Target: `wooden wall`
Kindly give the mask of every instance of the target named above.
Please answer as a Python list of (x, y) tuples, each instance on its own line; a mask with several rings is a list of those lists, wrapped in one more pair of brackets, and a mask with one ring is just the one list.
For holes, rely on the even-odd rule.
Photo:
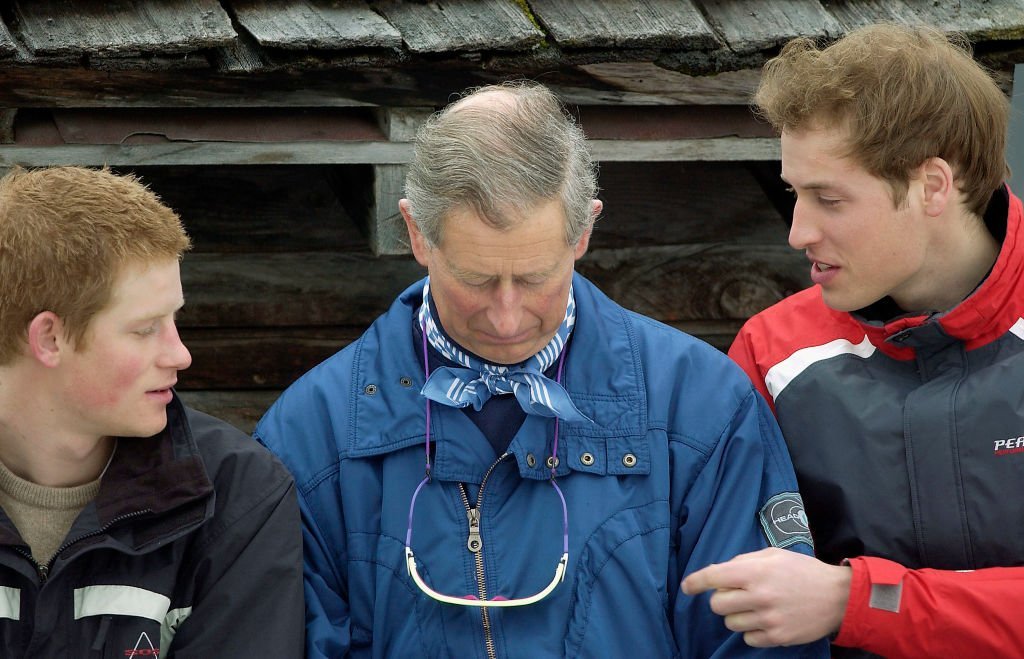
[[(365, 199), (370, 166), (275, 166), (137, 167), (132, 169), (182, 217), (195, 244), (182, 266), (186, 305), (179, 317), (182, 337), (193, 353), (193, 366), (180, 377), (179, 391), (189, 403), (225, 418), (248, 432), (269, 404), (295, 378), (357, 337), (406, 285), (425, 274), (410, 256), (376, 257), (367, 246), (366, 227), (354, 218)], [(577, 268), (620, 303), (699, 336), (723, 349), (746, 317), (807, 284), (806, 259), (786, 246), (787, 223), (767, 199), (758, 178), (777, 167), (770, 163), (613, 162), (601, 165), (600, 183), (605, 212), (596, 227), (589, 251)]]

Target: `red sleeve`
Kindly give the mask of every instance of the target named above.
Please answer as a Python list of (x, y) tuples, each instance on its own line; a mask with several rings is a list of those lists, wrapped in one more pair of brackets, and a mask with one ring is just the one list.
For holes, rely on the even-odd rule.
[(848, 561), (853, 569), (850, 596), (841, 628), (834, 642), (838, 645), (859, 648), (895, 659), (928, 656), (1018, 657), (1024, 647), (1024, 626), (1021, 622), (1021, 612), (1024, 608), (1024, 568), (991, 568), (972, 571), (958, 571), (927, 569), (911, 570), (886, 559), (861, 557)]

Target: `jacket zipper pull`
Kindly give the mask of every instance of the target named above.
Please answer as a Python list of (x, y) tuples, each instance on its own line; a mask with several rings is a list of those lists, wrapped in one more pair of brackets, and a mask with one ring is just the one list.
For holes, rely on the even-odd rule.
[(482, 546), (482, 540), (479, 532), (480, 516), (479, 511), (474, 508), (467, 509), (467, 515), (469, 523), (469, 534), (467, 543), (467, 547), (471, 552), (475, 553), (479, 552)]
[(37, 571), (40, 579), (40, 583), (45, 583), (47, 580), (49, 572), (49, 566), (44, 564), (37, 564)]

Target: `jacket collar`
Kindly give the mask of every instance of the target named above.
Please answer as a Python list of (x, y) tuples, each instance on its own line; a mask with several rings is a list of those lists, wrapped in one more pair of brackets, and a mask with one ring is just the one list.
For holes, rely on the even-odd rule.
[(997, 239), (1002, 237), (1001, 248), (991, 272), (973, 293), (952, 309), (942, 313), (901, 315), (882, 322), (866, 320), (864, 312), (851, 314), (860, 323), (872, 344), (893, 357), (907, 359), (912, 357), (915, 349), (935, 350), (956, 342), (963, 342), (967, 351), (985, 345), (1003, 335), (1024, 317), (1024, 298), (1021, 294), (1021, 280), (1024, 275), (1024, 241), (1022, 224), (1024, 209), (1020, 200), (1005, 185), (994, 193), (984, 218), (989, 230)]
[[(163, 537), (186, 528), (191, 528), (212, 514), (214, 488), (206, 470), (191, 431), (183, 404), (175, 394), (167, 409), (168, 424), (163, 431), (149, 438), (119, 438), (117, 450), (102, 480), (96, 499), (84, 508), (68, 537), (77, 537), (106, 530), (122, 520), (132, 519), (145, 520), (146, 530), (135, 533), (132, 544), (139, 546), (158, 536)], [(0, 516), (0, 544), (19, 545), (24, 544), (7, 515)]]
[[(577, 306), (577, 321), (567, 357), (563, 384), (582, 413), (594, 420), (594, 424), (560, 422), (560, 442), (580, 438), (611, 440), (642, 437), (646, 428), (646, 392), (637, 347), (624, 311), (579, 274), (573, 275)], [(384, 316), (377, 320), (355, 346), (354, 370), (348, 404), (352, 412), (347, 454), (353, 457), (377, 455), (425, 442), (426, 400), (419, 393), (425, 380), (422, 351), (414, 343), (411, 328), (412, 316), (422, 300), (423, 279), (404, 291)], [(482, 455), (477, 455), (476, 429), (460, 410), (431, 405), (431, 442), (437, 445), (434, 474), (474, 481)], [(538, 461), (549, 455), (554, 420), (528, 417), (510, 447), (512, 453), (533, 454)], [(563, 460), (559, 472), (569, 471)]]

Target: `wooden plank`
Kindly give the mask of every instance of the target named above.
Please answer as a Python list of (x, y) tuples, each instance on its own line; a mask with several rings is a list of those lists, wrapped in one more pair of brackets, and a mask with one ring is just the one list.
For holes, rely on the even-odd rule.
[(487, 50), (521, 51), (534, 48), (542, 42), (544, 35), (524, 12), (522, 4), (513, 0), (437, 0), (430, 2), (407, 2), (403, 0), (384, 0), (373, 5), (384, 14), (388, 21), (399, 29), (409, 50), (415, 53), (459, 52)]
[(262, 143), (320, 141), (364, 141), (383, 140), (386, 136), (380, 129), (371, 111), (359, 108), (309, 108), (301, 109), (249, 108), (245, 110), (212, 108), (207, 109), (157, 108), (141, 109), (109, 108), (104, 110), (88, 109), (58, 109), (52, 111), (52, 121), (56, 124), (65, 144), (128, 144), (182, 142), (254, 142)]
[(613, 250), (596, 250), (577, 263), (577, 270), (589, 278), (614, 300), (628, 308), (662, 321), (711, 320), (744, 319), (791, 294), (810, 285), (808, 264), (804, 255), (786, 246), (770, 245), (705, 244), (701, 245), (681, 245)]
[(828, 10), (839, 22), (845, 32), (867, 25), (879, 22), (889, 22), (905, 24), (915, 24), (920, 22), (919, 15), (902, 0), (834, 0), (829, 3)]
[(589, 87), (560, 85), (558, 89), (560, 97), (567, 103), (589, 105), (614, 102), (635, 105), (746, 105), (750, 102), (760, 80), (760, 69), (721, 72), (713, 75), (692, 76), (648, 62), (628, 62), (609, 62), (583, 65), (579, 67), (601, 85), (593, 84)]
[(781, 156), (778, 138), (753, 138), (721, 137), (715, 138), (668, 140), (590, 140), (591, 152), (594, 158), (601, 162), (685, 161), (723, 161), (778, 160)]
[(236, 329), (197, 329), (183, 327), (180, 332), (182, 340), (191, 352), (193, 360), (190, 368), (179, 375), (180, 387), (191, 389), (251, 389), (284, 388), (305, 372), (359, 337), (365, 328), (361, 326), (356, 327)]
[(691, 50), (706, 50), (723, 46), (699, 10), (688, 0), (642, 0), (626, 3), (619, 0), (577, 0), (573, 3), (562, 0), (531, 0), (530, 5), (536, 18), (563, 48), (675, 48)]
[[(178, 167), (144, 167), (131, 170), (170, 207), (180, 215), (193, 242), (192, 254), (200, 252), (249, 252), (366, 251), (366, 238), (348, 215), (339, 198), (354, 194), (351, 190), (334, 188), (331, 168), (320, 166), (264, 167), (260, 166), (201, 168), (182, 166)], [(369, 170), (369, 166), (357, 166), (363, 170)]]
[[(310, 164), (404, 164), (411, 159), (412, 145), (403, 143), (369, 142), (328, 142), (308, 141), (304, 142), (262, 143), (192, 142), (157, 144), (117, 145), (68, 145), (48, 147), (22, 146), (0, 146), (0, 167), (18, 165), (29, 167), (68, 164), (91, 166), (109, 165), (127, 167), (161, 165), (287, 165)], [(708, 161), (777, 160), (780, 156), (778, 138), (721, 138), (675, 140), (592, 140), (592, 155), (599, 161), (633, 162), (642, 161)]]
[[(569, 103), (614, 105), (619, 104), (645, 105), (702, 103), (715, 104), (746, 104), (759, 76), (758, 69), (747, 61), (739, 72), (705, 75), (707, 62), (692, 64), (693, 51), (683, 51), (678, 61), (668, 63), (665, 53), (656, 59), (673, 69), (654, 79), (646, 80), (649, 64), (632, 70), (626, 54), (617, 55), (624, 60), (600, 65), (590, 63), (578, 66), (563, 59), (533, 60), (527, 55), (509, 58), (518, 68), (497, 68), (490, 57), (485, 67), (471, 56), (430, 59), (410, 57), (407, 61), (389, 66), (350, 63), (347, 68), (327, 63), (299, 63), (292, 69), (264, 69), (252, 74), (216, 71), (98, 71), (77, 67), (64, 67), (10, 63), (0, 66), (0, 107), (134, 108), (183, 107), (257, 108), (276, 107), (345, 107), (368, 105), (388, 107), (441, 106), (451, 100), (451, 92), (512, 77), (532, 77), (544, 82)], [(995, 67), (1008, 82), (1012, 75), (1012, 62), (1024, 60), (1024, 50), (1019, 42), (987, 42), (983, 55), (1002, 59)], [(760, 52), (748, 59), (763, 59)], [(701, 75), (688, 75), (695, 67)]]
[[(607, 163), (602, 165), (599, 196), (604, 202), (604, 211), (596, 224), (590, 243), (591, 250), (697, 243), (764, 244), (787, 245), (788, 226), (777, 210), (767, 202), (758, 179), (749, 163), (678, 163)], [(780, 184), (779, 163), (763, 165)]]
[(814, 38), (837, 38), (843, 33), (842, 27), (837, 20), (822, 7), (818, 0), (775, 0), (769, 3), (758, 0), (700, 0), (710, 23), (725, 39), (733, 52), (746, 53), (774, 48), (798, 36), (806, 36)]
[(407, 228), (398, 208), (399, 201), (404, 195), (404, 185), (408, 167), (404, 165), (374, 165), (373, 170), (373, 197), (369, 237), (370, 248), (376, 256), (409, 254), (410, 250)]
[[(404, 196), (404, 186), (407, 170), (406, 165), (373, 165), (372, 198), (370, 202), (367, 226), (371, 251), (378, 256), (408, 254), (410, 250), (407, 230), (398, 209), (399, 200)], [(407, 142), (414, 140), (416, 132), (431, 114), (431, 110), (426, 108), (394, 108), (380, 110), (378, 115), (382, 128), (390, 141)]]
[(182, 265), (182, 277), (187, 303), (179, 316), (181, 327), (232, 327), (368, 325), (410, 283), (423, 276), (426, 272), (410, 259), (378, 259), (367, 253), (296, 252), (275, 254), (232, 254), (198, 253), (186, 255)]
[(980, 2), (917, 0), (833, 0), (829, 5), (829, 10), (843, 25), (846, 30), (881, 21), (929, 25), (950, 33), (960, 33), (975, 41), (1018, 40), (1024, 37), (1024, 8), (1018, 0), (987, 0)]
[[(188, 303), (179, 315), (181, 327), (258, 327), (367, 326), (407, 286), (425, 273), (412, 259), (377, 259), (369, 255), (327, 253), (260, 254), (189, 254), (182, 264), (182, 280)], [(578, 268), (621, 303), (656, 318), (669, 321), (743, 318), (809, 283), (805, 256), (784, 245), (695, 244), (634, 248), (594, 250), (578, 263)]]
[[(185, 390), (260, 390), (285, 388), (306, 372), (357, 339), (365, 331), (365, 327), (340, 327), (336, 328), (315, 328), (200, 330), (183, 328), (180, 336), (192, 355), (192, 366), (179, 374), (179, 388)], [(724, 348), (734, 337), (744, 319), (669, 321), (672, 326)]]
[(307, 164), (391, 164), (409, 162), (412, 150), (411, 145), (398, 143), (354, 141), (338, 142), (306, 141), (275, 143), (200, 142), (124, 145), (67, 145), (56, 147), (6, 146), (0, 147), (0, 166), (41, 166), (63, 164), (74, 164), (92, 166), (108, 165), (129, 167), (153, 165), (274, 165)]
[(179, 53), (226, 45), (236, 36), (228, 16), (217, 0), (169, 0), (141, 3), (128, 0), (18, 0), (13, 4), (20, 36), (33, 55), (44, 56), (80, 55), (84, 53)]
[(197, 391), (179, 390), (178, 394), (185, 404), (228, 422), (247, 434), (251, 434), (260, 418), (279, 396), (281, 392), (276, 390), (264, 391)]
[(0, 144), (13, 144), (15, 141), (15, 122), (18, 110), (15, 108), (0, 108)]
[(774, 137), (775, 133), (768, 123), (757, 119), (746, 105), (733, 106), (658, 106), (644, 107), (600, 106), (578, 107), (573, 110), (589, 140), (684, 140), (733, 136), (743, 138)]
[(402, 37), (399, 31), (371, 9), (361, 0), (232, 0), (231, 4), (238, 22), (249, 31), (259, 44), (265, 47), (294, 50), (313, 49), (386, 48), (399, 49), (402, 45)]

